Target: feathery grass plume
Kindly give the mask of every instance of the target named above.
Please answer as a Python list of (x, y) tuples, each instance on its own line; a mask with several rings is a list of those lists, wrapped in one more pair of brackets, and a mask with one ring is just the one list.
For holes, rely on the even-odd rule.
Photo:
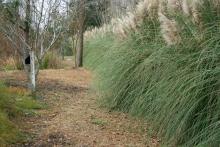
[(187, 16), (191, 16), (193, 19), (194, 23), (195, 23), (199, 24), (201, 20), (200, 21), (200, 17), (199, 6), (200, 8), (203, 4), (202, 5), (203, 1), (204, 0), (183, 0), (180, 4), (182, 12)]
[(132, 31), (138, 31), (138, 29), (142, 24), (144, 20), (145, 19), (149, 17), (154, 18), (156, 18), (159, 5), (159, 0), (143, 0), (138, 3), (134, 12), (127, 12), (125, 16), (123, 18), (113, 19), (110, 24), (106, 24), (99, 28), (96, 28), (92, 30), (86, 32), (85, 34), (86, 38), (100, 33), (103, 34), (106, 32), (112, 32), (117, 36), (122, 39), (127, 37), (128, 34)]
[(180, 0), (167, 0), (167, 7), (168, 11), (175, 12), (180, 10), (181, 8), (181, 4)]
[(191, 14), (190, 1), (188, 0), (183, 0), (182, 3), (182, 10), (185, 15), (190, 16)]
[(143, 17), (144, 19), (148, 14), (148, 12), (149, 0), (146, 0), (139, 2), (136, 8), (135, 13), (136, 19), (136, 23), (139, 25), (141, 25), (143, 21)]
[(192, 13), (193, 19), (195, 23), (200, 24), (201, 24), (201, 19), (200, 21), (201, 15), (200, 17), (199, 7), (203, 7), (204, 3), (203, 5), (203, 0), (193, 0), (191, 3), (192, 6), (191, 7), (192, 11), (191, 9)]
[(89, 30), (87, 30), (84, 34), (86, 40), (91, 38), (98, 34), (102, 35), (106, 33), (111, 31), (111, 25), (109, 24), (110, 25), (104, 24), (103, 26), (99, 28), (95, 27), (93, 29)]
[(148, 10), (151, 18), (152, 17), (153, 18), (158, 17), (158, 12), (160, 1), (158, 0), (154, 0), (150, 2), (149, 5)]
[(123, 28), (129, 29), (135, 31), (136, 30), (135, 15), (133, 13), (129, 12), (128, 14), (127, 12), (127, 17), (126, 15), (122, 21), (124, 23), (122, 25), (125, 27)]
[(114, 26), (115, 30), (114, 28), (115, 32), (112, 33), (115, 33), (116, 36), (118, 36), (118, 38), (126, 38), (126, 32), (125, 32), (123, 24), (124, 24), (122, 19), (118, 19), (118, 22), (116, 26)]
[(159, 0), (143, 0), (145, 1), (141, 1), (140, 4), (139, 2), (136, 8), (134, 13), (136, 20), (137, 25), (142, 25), (143, 22), (145, 18), (150, 17), (152, 18), (157, 17), (157, 13), (159, 5)]
[(132, 31), (137, 32), (140, 27), (143, 23), (145, 19), (150, 18), (150, 19), (154, 19), (157, 17), (157, 13), (159, 5), (159, 1), (157, 0), (144, 0), (140, 2), (139, 2), (134, 12), (128, 12), (126, 16), (125, 16), (121, 19), (119, 19), (119, 21), (118, 25), (114, 26), (118, 29), (115, 31), (119, 33), (115, 34), (119, 36), (119, 37), (126, 38), (131, 32)]
[(166, 16), (159, 12), (159, 18), (161, 25), (161, 33), (164, 39), (168, 45), (173, 45), (179, 43), (181, 39), (179, 34), (179, 30), (177, 29), (177, 25), (175, 21), (176, 20), (171, 20), (166, 17)]

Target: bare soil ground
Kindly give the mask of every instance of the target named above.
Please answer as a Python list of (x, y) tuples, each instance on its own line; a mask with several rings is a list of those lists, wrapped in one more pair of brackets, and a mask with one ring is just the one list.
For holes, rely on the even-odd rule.
[[(133, 118), (125, 114), (117, 112), (110, 112), (103, 108), (101, 108), (97, 102), (98, 97), (94, 91), (90, 90), (90, 84), (92, 76), (90, 72), (84, 69), (63, 69), (59, 70), (42, 70), (39, 75), (38, 84), (37, 97), (49, 106), (45, 109), (37, 111), (39, 115), (24, 119), (26, 125), (23, 126), (23, 130), (31, 136), (29, 141), (15, 146), (22, 147), (137, 147), (158, 146), (156, 138), (147, 136), (147, 124), (142, 120)], [(0, 72), (0, 79), (5, 79), (12, 86), (25, 86), (26, 82), (24, 74), (20, 71), (14, 71), (12, 72)]]

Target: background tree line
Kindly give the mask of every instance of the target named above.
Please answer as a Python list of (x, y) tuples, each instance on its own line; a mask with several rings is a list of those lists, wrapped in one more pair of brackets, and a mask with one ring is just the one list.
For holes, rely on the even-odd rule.
[(0, 41), (1, 45), (0, 52), (0, 56), (14, 56), (19, 63), (20, 67), (24, 69), (29, 80), (29, 88), (35, 92), (36, 82), (40, 67), (46, 55), (49, 51), (65, 54), (66, 53), (70, 53), (75, 55), (75, 66), (80, 68), (83, 64), (83, 44), (85, 30), (91, 29), (102, 25), (109, 22), (114, 17), (125, 14), (125, 9), (130, 9), (134, 5), (136, 0), (123, 1), (105, 0), (0, 0), (0, 24), (1, 22), (0, 31)]

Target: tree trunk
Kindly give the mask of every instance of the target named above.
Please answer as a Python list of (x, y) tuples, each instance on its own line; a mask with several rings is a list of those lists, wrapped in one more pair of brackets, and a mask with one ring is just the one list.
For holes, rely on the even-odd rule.
[(64, 47), (61, 47), (62, 60), (64, 60), (64, 55), (65, 57), (64, 52), (65, 54), (64, 50)]
[(79, 32), (79, 37), (76, 50), (76, 67), (79, 68), (77, 67), (82, 67), (83, 65), (83, 51), (84, 37), (83, 31)]
[(30, 60), (31, 58), (30, 66), (31, 68), (29, 69), (31, 69), (29, 74), (30, 80), (30, 89), (32, 92), (33, 94), (35, 92), (36, 88), (36, 77), (35, 62), (35, 55), (34, 51), (31, 51), (30, 54)]
[(80, 2), (80, 6), (78, 7), (80, 7), (79, 11), (80, 9), (79, 16), (79, 21), (78, 25), (79, 23), (78, 30), (78, 40), (76, 52), (76, 57), (75, 62), (76, 62), (75, 64), (76, 68), (84, 66), (83, 65), (83, 49), (84, 45), (83, 47), (84, 41), (84, 33), (85, 17), (85, 0), (81, 0)]
[[(29, 82), (28, 80), (29, 85), (28, 83), (28, 88), (30, 89), (32, 93), (34, 93), (36, 88), (36, 78), (35, 61), (35, 54), (33, 49), (31, 48), (26, 47), (25, 51), (25, 55), (26, 57), (24, 58), (30, 57), (30, 64), (26, 64), (25, 67), (26, 65), (26, 71), (28, 78)], [(30, 34), (31, 18), (31, 0), (26, 0), (26, 10), (25, 14), (26, 12), (25, 25), (25, 38), (26, 44), (30, 46)]]

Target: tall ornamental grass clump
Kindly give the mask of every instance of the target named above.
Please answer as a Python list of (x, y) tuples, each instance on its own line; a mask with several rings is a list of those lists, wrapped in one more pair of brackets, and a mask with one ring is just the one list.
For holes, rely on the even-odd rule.
[(201, 0), (196, 9), (198, 13), (196, 14), (197, 18), (186, 15), (179, 11), (174, 13), (168, 10), (159, 10), (158, 16), (150, 17), (146, 17), (141, 25), (139, 26), (138, 31), (131, 32), (124, 40), (119, 40), (113, 34), (110, 38), (109, 34), (101, 37), (98, 35), (86, 41), (86, 65), (96, 72), (97, 89), (103, 98), (104, 105), (111, 109), (129, 113), (135, 116), (144, 117), (152, 126), (162, 140), (162, 144), (166, 146), (199, 146), (215, 147), (220, 145), (220, 46), (220, 16), (219, 1), (215, 0)]

